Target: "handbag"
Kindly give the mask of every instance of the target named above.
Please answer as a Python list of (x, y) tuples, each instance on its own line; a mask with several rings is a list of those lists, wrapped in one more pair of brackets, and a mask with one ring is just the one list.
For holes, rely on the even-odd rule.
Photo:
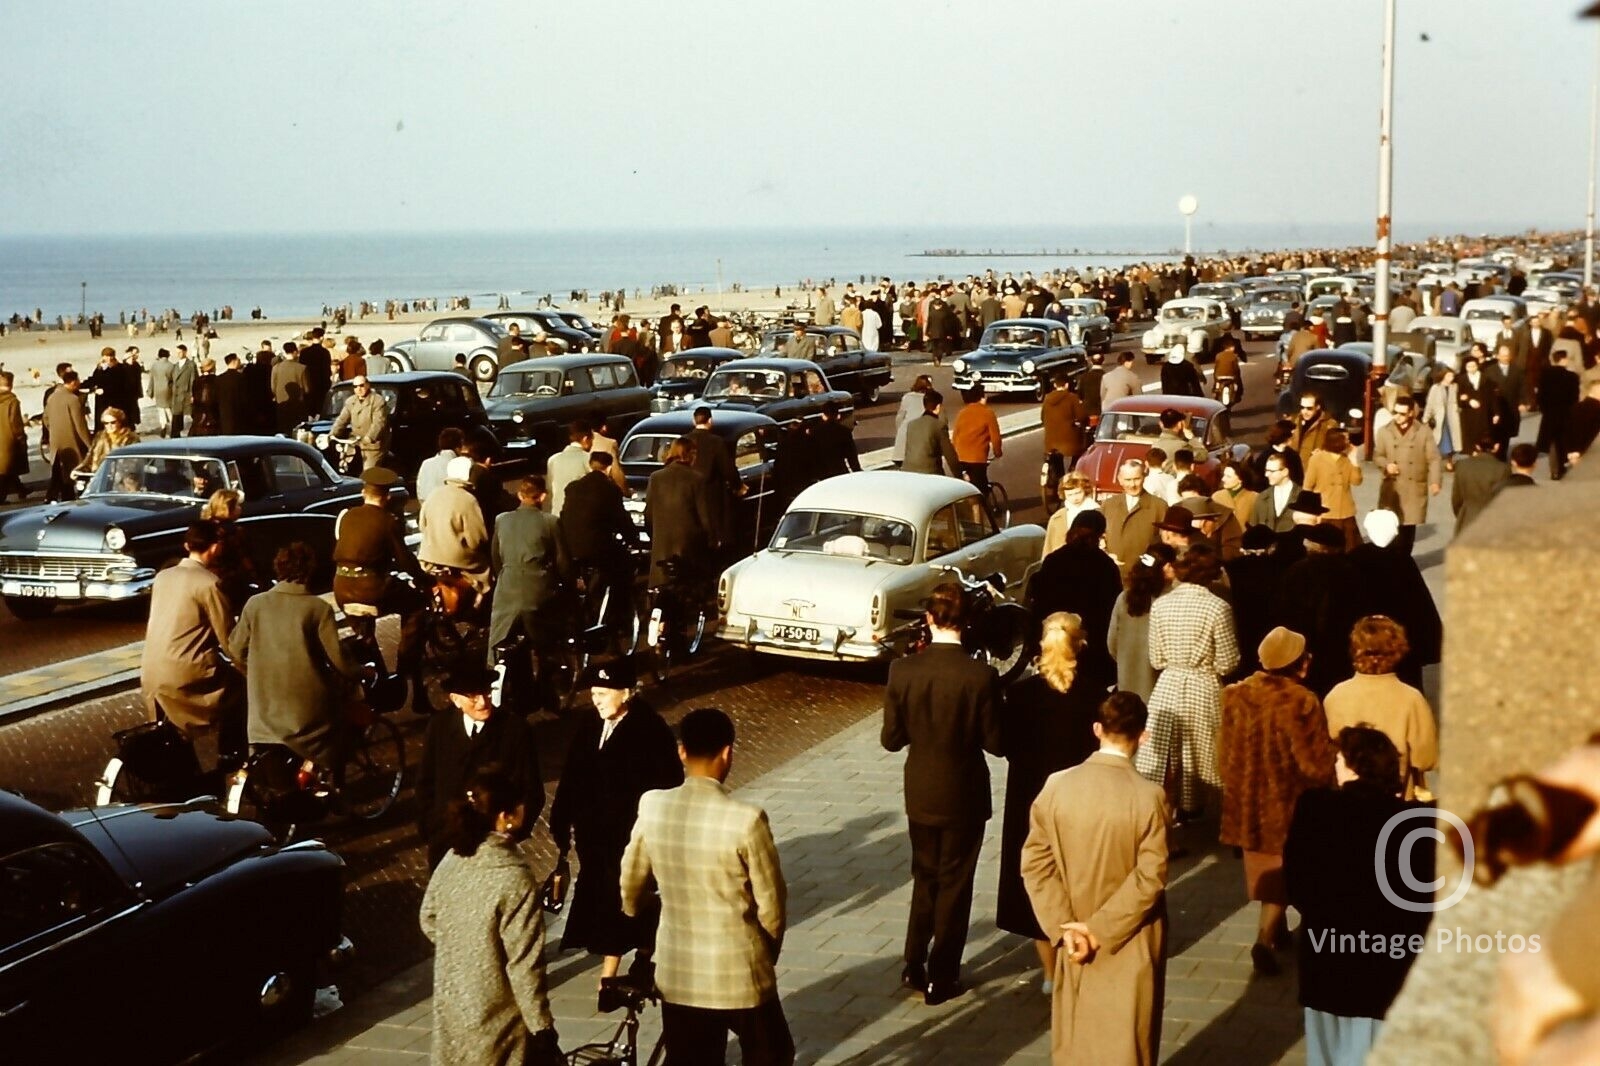
[(545, 911), (552, 914), (559, 914), (563, 910), (568, 887), (571, 880), (566, 851), (559, 855), (556, 865), (545, 881), (540, 892), (540, 904)]

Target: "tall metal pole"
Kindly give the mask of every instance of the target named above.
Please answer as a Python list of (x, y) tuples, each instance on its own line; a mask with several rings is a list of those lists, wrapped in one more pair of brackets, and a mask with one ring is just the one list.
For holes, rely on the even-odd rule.
[[(80, 318), (86, 317), (86, 281), (80, 282), (81, 288), (80, 314)], [(1592, 207), (1591, 209), (1591, 221), (1592, 219)], [(1591, 205), (1592, 203), (1592, 193), (1591, 195)]]
[(1184, 251), (1186, 256), (1192, 253), (1192, 243), (1191, 239), (1192, 233), (1192, 215), (1185, 214), (1185, 240)]
[(1382, 96), (1380, 123), (1377, 236), (1373, 329), (1373, 357), (1374, 377), (1387, 367), (1388, 320), (1391, 302), (1390, 281), (1392, 250), (1392, 128), (1396, 0), (1385, 0), (1385, 17), (1382, 59)]
[(1597, 33), (1597, 55), (1595, 71), (1592, 78), (1591, 93), (1590, 143), (1588, 162), (1588, 189), (1584, 269), (1584, 285), (1586, 289), (1593, 284), (1595, 215), (1596, 211), (1596, 146), (1597, 130), (1600, 126), (1600, 33)]

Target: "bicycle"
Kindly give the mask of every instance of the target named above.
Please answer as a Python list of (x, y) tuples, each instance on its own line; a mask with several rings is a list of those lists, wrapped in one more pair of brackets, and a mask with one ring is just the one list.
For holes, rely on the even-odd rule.
[(690, 563), (680, 558), (671, 558), (660, 564), (667, 579), (662, 585), (648, 589), (644, 643), (653, 653), (653, 672), (657, 681), (665, 681), (674, 663), (693, 658), (701, 648), (712, 620), (709, 598)]
[[(622, 1008), (626, 1013), (609, 1041), (586, 1044), (566, 1054), (568, 1066), (640, 1066), (638, 1045), (639, 1015), (647, 1003), (660, 1003), (660, 994), (654, 987), (644, 988), (632, 983), (629, 977), (602, 978), (598, 1007), (606, 1014)], [(664, 1034), (644, 1062), (644, 1066), (658, 1066), (665, 1058)]]
[[(1004, 685), (1019, 678), (1031, 659), (1036, 641), (1031, 618), (1021, 604), (1001, 599), (1006, 586), (1004, 575), (997, 572), (984, 577), (974, 577), (953, 566), (939, 566), (941, 570), (952, 575), (961, 586), (967, 610), (962, 633), (962, 646), (972, 658), (986, 663), (994, 669)], [(897, 656), (914, 654), (927, 646), (932, 638), (924, 611), (904, 609), (895, 613), (904, 622), (889, 635), (889, 644)]]
[(982, 495), (997, 525), (1003, 528), (1008, 527), (1011, 516), (1011, 510), (1009, 496), (1003, 484), (993, 479), (989, 479), (986, 489), (982, 490)]

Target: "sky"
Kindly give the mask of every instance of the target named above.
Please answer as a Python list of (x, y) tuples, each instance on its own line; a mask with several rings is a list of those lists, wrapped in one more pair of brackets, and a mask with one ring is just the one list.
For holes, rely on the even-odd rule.
[[(1201, 221), (1255, 224), (1368, 223), (1375, 215), (1382, 0), (909, 1), (725, 0), (561, 3), (503, 0), (279, 0), (259, 3), (0, 0), (9, 42), (0, 112), (0, 235), (849, 226), (1168, 224), (1183, 193), (1199, 197)], [(1581, 0), (1399, 0), (1396, 59), (1394, 213), (1399, 227), (1431, 224), (1475, 231), (1583, 226), (1590, 94), (1600, 24), (1575, 18)]]

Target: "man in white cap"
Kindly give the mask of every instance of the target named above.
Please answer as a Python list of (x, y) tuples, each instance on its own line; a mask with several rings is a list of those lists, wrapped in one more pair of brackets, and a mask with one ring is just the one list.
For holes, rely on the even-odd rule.
[(490, 586), (489, 565), (490, 537), (480, 505), (470, 489), (473, 463), (469, 456), (457, 456), (447, 463), (445, 483), (432, 492), (420, 511), (419, 522), (422, 539), (418, 557), (423, 567), (431, 572), (447, 569), (459, 570), (480, 594), (486, 592)]
[(1171, 348), (1161, 369), (1161, 392), (1166, 395), (1190, 395), (1198, 397), (1204, 397), (1204, 382), (1199, 370), (1189, 358), (1187, 348), (1180, 343)]

